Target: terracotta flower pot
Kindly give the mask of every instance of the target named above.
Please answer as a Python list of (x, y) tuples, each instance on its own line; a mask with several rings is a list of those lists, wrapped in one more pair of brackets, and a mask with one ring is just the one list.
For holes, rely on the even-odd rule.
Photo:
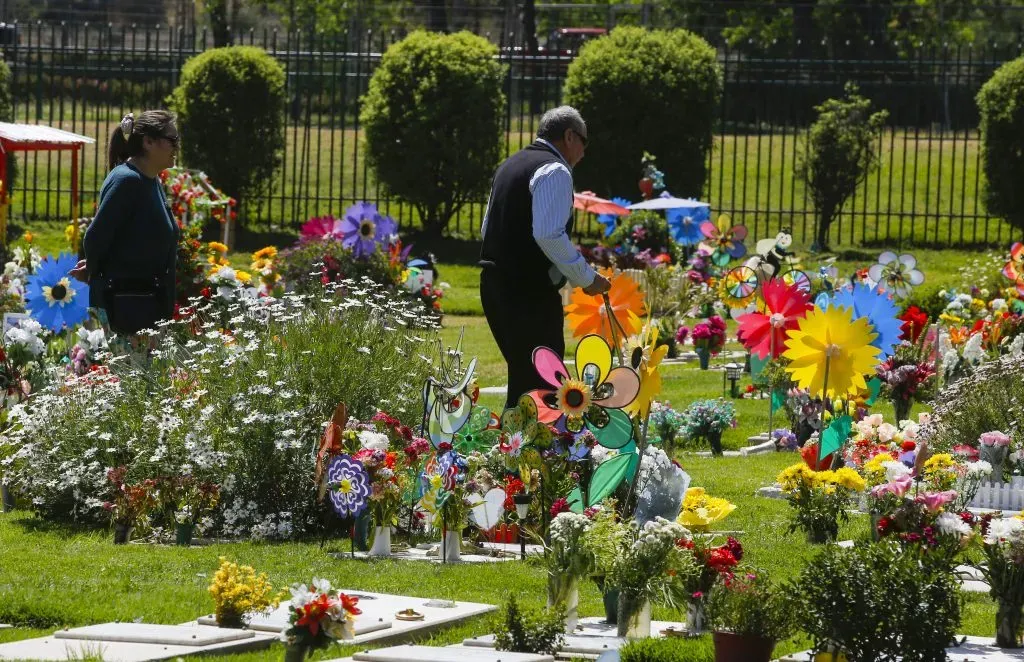
[(732, 633), (715, 631), (712, 635), (715, 649), (715, 662), (769, 662), (776, 643), (770, 639), (760, 637), (740, 635)]

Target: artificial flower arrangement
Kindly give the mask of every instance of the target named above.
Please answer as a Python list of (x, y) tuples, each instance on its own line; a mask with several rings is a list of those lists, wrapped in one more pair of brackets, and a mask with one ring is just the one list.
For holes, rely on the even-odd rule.
[(778, 476), (778, 481), (792, 509), (792, 520), (789, 527), (790, 532), (800, 529), (805, 531), (810, 541), (817, 543), (835, 540), (838, 533), (839, 523), (848, 521), (847, 509), (853, 498), (865, 489), (865, 481), (855, 470), (845, 467), (835, 470), (815, 471), (802, 462), (784, 469)]
[(684, 415), (673, 408), (668, 402), (660, 402), (656, 401), (652, 403), (649, 424), (649, 428), (652, 434), (652, 443), (660, 444), (671, 455), (675, 445), (676, 439), (684, 425)]
[(1003, 482), (1004, 464), (1009, 457), (1011, 440), (1009, 435), (997, 430), (983, 433), (979, 436), (978, 445), (980, 460), (987, 462), (992, 468), (992, 481)]
[(325, 649), (333, 642), (353, 639), (355, 635), (355, 619), (362, 613), (358, 606), (359, 598), (345, 594), (332, 587), (328, 580), (314, 578), (311, 585), (297, 584), (290, 587), (289, 627), (282, 632), (281, 638), (286, 643), (290, 660), (301, 660), (312, 651)]
[(735, 510), (736, 506), (725, 499), (708, 495), (703, 487), (689, 487), (685, 493), (680, 513), (677, 520), (681, 525), (694, 532), (702, 533), (709, 531), (712, 525), (722, 520)]
[(789, 429), (785, 428), (777, 428), (771, 432), (770, 437), (774, 443), (777, 451), (794, 451), (798, 450), (800, 446), (796, 434)]
[(696, 349), (706, 351), (713, 355), (717, 355), (724, 346), (726, 335), (726, 327), (725, 323), (719, 315), (711, 315), (707, 320), (694, 324), (691, 334), (692, 341)]
[(872, 507), (872, 513), (877, 507), (881, 510), (873, 520), (874, 528), (873, 535), (881, 539), (887, 538), (897, 540), (903, 546), (921, 550), (953, 568), (954, 560), (964, 548), (972, 533), (970, 513), (958, 513), (955, 508), (957, 493), (953, 490), (941, 492), (923, 491), (913, 494), (909, 493), (912, 482), (907, 473), (890, 483), (874, 487), (871, 492), (872, 500), (881, 505)]
[(69, 353), (69, 367), (74, 375), (81, 377), (99, 369), (102, 365), (108, 349), (104, 328), (90, 329), (83, 326), (78, 328), (76, 335), (77, 340)]
[(242, 628), (254, 614), (265, 612), (277, 607), (281, 599), (273, 595), (273, 587), (268, 581), (265, 573), (257, 574), (252, 566), (240, 565), (221, 556), (219, 566), (208, 589), (214, 603), (214, 616), (219, 627)]
[(213, 482), (199, 480), (193, 476), (186, 475), (161, 479), (157, 479), (157, 488), (161, 502), (167, 507), (173, 509), (175, 522), (180, 525), (195, 527), (201, 525), (203, 521), (216, 507), (220, 499), (220, 487)]
[(872, 414), (865, 417), (855, 423), (852, 430), (853, 434), (852, 442), (846, 448), (844, 458), (847, 464), (858, 469), (862, 474), (870, 487), (885, 481), (885, 473), (882, 462), (897, 461), (907, 466), (914, 466), (917, 454), (917, 442), (922, 421), (927, 420), (928, 414), (920, 414), (918, 422), (902, 420), (896, 425), (886, 422), (881, 414)]
[(876, 367), (876, 374), (881, 381), (885, 394), (893, 404), (896, 420), (901, 421), (908, 418), (911, 408), (915, 401), (923, 401), (929, 398), (936, 373), (934, 360), (930, 357), (934, 352), (934, 342), (929, 343), (927, 334), (921, 334), (918, 342), (903, 341), (896, 348), (895, 352)]
[(700, 400), (691, 403), (682, 414), (682, 423), (678, 430), (684, 438), (691, 440), (707, 440), (715, 454), (722, 454), (721, 435), (725, 429), (736, 427), (737, 423), (735, 406), (729, 401), (720, 398), (716, 399)]

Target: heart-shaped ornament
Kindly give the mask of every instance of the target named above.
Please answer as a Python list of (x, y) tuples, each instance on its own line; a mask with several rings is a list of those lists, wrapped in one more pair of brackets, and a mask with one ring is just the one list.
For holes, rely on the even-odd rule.
[(483, 530), (490, 530), (499, 524), (501, 518), (505, 512), (504, 505), (506, 494), (504, 490), (500, 488), (491, 488), (484, 497), (481, 503), (473, 507), (470, 513), (475, 524)]

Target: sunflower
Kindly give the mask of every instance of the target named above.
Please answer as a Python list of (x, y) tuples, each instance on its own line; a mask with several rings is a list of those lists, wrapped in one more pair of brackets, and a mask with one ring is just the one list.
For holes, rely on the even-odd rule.
[[(643, 294), (635, 280), (624, 274), (614, 274), (610, 268), (600, 272), (611, 281), (611, 288), (607, 294), (615, 318), (624, 331), (626, 336), (634, 335), (642, 328), (641, 316), (645, 314)], [(611, 343), (613, 338), (611, 323), (608, 318), (603, 296), (599, 295), (591, 296), (584, 293), (582, 289), (577, 288), (572, 291), (571, 302), (565, 309), (567, 319), (575, 338), (597, 333)], [(623, 334), (616, 328), (614, 336), (620, 339)]]
[(571, 419), (580, 419), (589, 408), (592, 401), (592, 395), (590, 387), (584, 381), (569, 379), (562, 383), (556, 392), (556, 400), (557, 406), (565, 416)]
[(867, 387), (864, 374), (873, 374), (878, 361), (879, 349), (871, 344), (876, 336), (866, 318), (853, 319), (853, 310), (833, 307), (826, 310), (815, 308), (799, 321), (798, 328), (790, 331), (783, 357), (791, 361), (785, 368), (800, 388), (808, 389), (812, 397), (821, 396), (824, 389), (826, 397), (841, 397)]
[[(623, 409), (628, 414), (637, 414), (642, 420), (649, 415), (653, 400), (660, 394), (662, 387), (662, 382), (659, 370), (660, 363), (668, 353), (668, 345), (658, 345), (658, 327), (649, 324), (646, 336), (646, 343), (637, 346), (630, 355), (632, 364), (640, 375), (640, 388), (635, 400)], [(641, 335), (640, 342), (644, 343), (644, 339)]]

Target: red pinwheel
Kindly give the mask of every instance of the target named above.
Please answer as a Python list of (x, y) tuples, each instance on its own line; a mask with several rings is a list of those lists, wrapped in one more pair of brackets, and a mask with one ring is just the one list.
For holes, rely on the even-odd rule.
[(1013, 282), (1021, 296), (1024, 296), (1024, 243), (1018, 242), (1012, 245), (1010, 253), (1010, 258), (1003, 268), (1002, 273), (1004, 276)]
[(744, 256), (747, 250), (743, 242), (747, 235), (747, 228), (742, 225), (730, 226), (731, 220), (728, 215), (723, 214), (718, 217), (717, 224), (709, 221), (702, 223), (700, 227), (701, 231), (710, 241), (701, 243), (701, 247), (712, 253), (712, 262), (720, 267), (726, 266), (731, 259), (736, 259)]
[(809, 299), (809, 294), (795, 285), (788, 285), (781, 279), (771, 279), (762, 287), (763, 310), (742, 315), (737, 318), (739, 325), (738, 336), (746, 348), (763, 360), (769, 357), (776, 358), (786, 349), (785, 344), (788, 331), (797, 328), (799, 320), (813, 307)]

